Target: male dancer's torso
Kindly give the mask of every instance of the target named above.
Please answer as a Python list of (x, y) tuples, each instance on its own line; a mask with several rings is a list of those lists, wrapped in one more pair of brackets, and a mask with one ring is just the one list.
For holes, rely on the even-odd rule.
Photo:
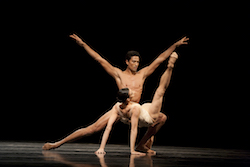
[(116, 80), (117, 85), (119, 89), (126, 88), (128, 88), (134, 91), (134, 96), (131, 100), (131, 101), (139, 103), (139, 101), (140, 101), (143, 88), (143, 86), (145, 79), (142, 71), (138, 71), (136, 74), (130, 74), (125, 71), (121, 71), (123, 72), (119, 73), (120, 78)]

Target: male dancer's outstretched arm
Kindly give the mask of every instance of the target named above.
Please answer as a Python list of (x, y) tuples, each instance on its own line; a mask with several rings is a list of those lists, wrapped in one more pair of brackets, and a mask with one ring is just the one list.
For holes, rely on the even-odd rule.
[(173, 53), (175, 49), (181, 45), (185, 44), (189, 44), (188, 43), (189, 38), (185, 37), (183, 38), (170, 46), (169, 48), (162, 53), (148, 66), (141, 70), (145, 71), (144, 72), (144, 78), (146, 78), (152, 74), (160, 64), (166, 60), (171, 54), (171, 53), (175, 54), (177, 53)]
[(82, 40), (82, 39), (75, 34), (69, 36), (74, 39), (75, 39), (76, 43), (80, 46), (84, 48), (90, 56), (102, 65), (102, 66), (108, 74), (112, 76), (116, 81), (119, 77), (118, 71), (122, 71), (120, 69), (113, 66), (105, 59), (102, 57)]

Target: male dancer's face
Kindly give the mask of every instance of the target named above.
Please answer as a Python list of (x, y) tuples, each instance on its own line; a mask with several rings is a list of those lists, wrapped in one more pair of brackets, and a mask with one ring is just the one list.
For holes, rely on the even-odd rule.
[(139, 64), (140, 60), (138, 56), (132, 56), (130, 60), (128, 60), (130, 61), (126, 60), (126, 63), (129, 69), (133, 72), (137, 72), (137, 71)]

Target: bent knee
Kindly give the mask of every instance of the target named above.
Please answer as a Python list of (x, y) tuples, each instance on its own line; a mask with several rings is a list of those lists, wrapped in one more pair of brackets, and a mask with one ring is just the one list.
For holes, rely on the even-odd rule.
[(163, 119), (164, 122), (166, 122), (168, 118), (169, 117), (164, 114)]
[(164, 114), (162, 113), (160, 121), (161, 123), (165, 123), (167, 121), (168, 117)]

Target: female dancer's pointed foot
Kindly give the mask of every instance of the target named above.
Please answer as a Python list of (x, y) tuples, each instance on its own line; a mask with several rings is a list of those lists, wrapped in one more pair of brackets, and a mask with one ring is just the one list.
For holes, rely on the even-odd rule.
[(44, 144), (45, 145), (41, 148), (44, 150), (49, 150), (54, 149), (58, 147), (59, 147), (59, 145), (55, 143), (48, 143)]
[(171, 52), (173, 53), (169, 56), (177, 59), (178, 59), (178, 54), (175, 52)]
[(170, 56), (168, 63), (168, 68), (174, 68), (174, 65), (176, 61), (178, 58), (178, 54), (175, 52), (173, 52)]

